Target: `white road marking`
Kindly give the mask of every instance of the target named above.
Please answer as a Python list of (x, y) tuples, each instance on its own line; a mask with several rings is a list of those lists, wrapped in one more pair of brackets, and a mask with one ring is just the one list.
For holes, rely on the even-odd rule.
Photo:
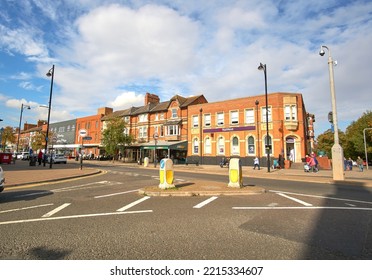
[(278, 193), (292, 194), (295, 195), (307, 197), (318, 198), (333, 200), (340, 201), (345, 201), (358, 203), (371, 204), (372, 204), (372, 202), (368, 201), (364, 201), (348, 199), (337, 198), (325, 196), (314, 195), (302, 194), (301, 193), (285, 192), (279, 191), (269, 190), (269, 192)]
[(214, 196), (212, 197), (211, 197), (208, 199), (194, 206), (193, 208), (201, 208), (211, 202), (218, 198), (219, 197)]
[(128, 193), (135, 192), (139, 191), (139, 189), (135, 189), (137, 190), (132, 190), (123, 192), (108, 194), (106, 195), (96, 196), (93, 198), (102, 198), (114, 196)]
[(372, 208), (368, 208), (346, 207), (336, 207), (318, 206), (292, 207), (271, 207), (267, 206), (269, 207), (232, 207), (232, 209), (237, 210), (295, 210), (314, 209), (320, 209), (339, 210), (357, 210), (368, 211), (372, 211)]
[(356, 205), (348, 203), (344, 203), (347, 205), (352, 207), (356, 207)]
[(47, 213), (42, 216), (43, 218), (48, 217), (50, 217), (56, 213), (69, 206), (72, 203), (66, 203), (62, 205)]
[(312, 204), (305, 202), (296, 198), (291, 197), (282, 193), (276, 193), (281, 196), (289, 199), (301, 204), (305, 206), (313, 206)]
[(92, 188), (101, 187), (105, 185), (115, 185), (122, 184), (119, 182), (101, 181), (97, 182), (95, 182), (91, 183), (68, 187), (56, 189), (50, 190), (53, 192), (61, 192), (77, 190), (88, 189)]
[(19, 220), (3, 222), (0, 222), (0, 225), (13, 224), (25, 223), (32, 222), (45, 221), (58, 220), (67, 219), (82, 218), (91, 217), (108, 216), (113, 215), (128, 214), (147, 213), (154, 212), (151, 210), (144, 210), (140, 211), (136, 211), (120, 212), (100, 213), (96, 214), (76, 215), (69, 216), (53, 217), (42, 218), (23, 220)]
[(115, 211), (122, 212), (142, 202), (150, 198), (149, 196), (146, 196), (142, 198), (127, 205)]
[(53, 204), (52, 202), (51, 204), (47, 204), (32, 206), (20, 208), (6, 210), (0, 211), (0, 215), (2, 213), (14, 212), (16, 211), (27, 210), (41, 207), (52, 206)]

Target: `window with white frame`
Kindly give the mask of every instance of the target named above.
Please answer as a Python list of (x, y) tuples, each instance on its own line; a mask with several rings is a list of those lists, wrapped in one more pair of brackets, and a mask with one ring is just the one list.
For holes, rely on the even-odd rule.
[(164, 113), (161, 113), (160, 116), (160, 120), (164, 120)]
[(129, 130), (126, 126), (123, 131), (123, 134), (127, 136), (129, 135)]
[(225, 142), (223, 137), (221, 136), (220, 136), (217, 141), (217, 154), (222, 155), (226, 154), (225, 153)]
[(192, 126), (195, 128), (199, 126), (199, 117), (197, 114), (196, 116), (192, 116)]
[(295, 105), (285, 105), (285, 121), (293, 121), (297, 120), (297, 106)]
[(148, 119), (148, 114), (140, 114), (139, 117), (139, 122), (146, 122)]
[(178, 117), (177, 112), (178, 111), (177, 108), (173, 108), (172, 110), (171, 108), (172, 114), (172, 118), (177, 118)]
[(210, 127), (211, 125), (211, 115), (209, 114), (205, 114), (204, 117), (204, 126), (206, 127)]
[(239, 147), (239, 138), (236, 136), (235, 135), (232, 139), (232, 154), (235, 155), (239, 155), (240, 152)]
[(147, 127), (145, 126), (141, 127), (139, 127), (139, 138), (146, 138), (147, 136)]
[(164, 127), (162, 124), (160, 127), (160, 137), (163, 137), (164, 135)]
[(255, 143), (254, 138), (253, 136), (249, 136), (247, 141), (248, 147), (248, 154), (255, 154)]
[(158, 121), (159, 119), (159, 114), (157, 112), (155, 115), (155, 121)]
[(207, 137), (205, 140), (205, 146), (204, 150), (205, 154), (211, 154), (211, 138)]
[[(266, 107), (263, 107), (261, 111), (262, 111), (262, 122), (266, 122)], [(268, 107), (268, 121), (271, 122), (272, 120), (272, 108), (270, 107)]]
[(198, 154), (199, 152), (199, 142), (198, 138), (194, 138), (192, 143), (193, 145), (193, 154)]
[(230, 114), (230, 124), (238, 124), (239, 122), (239, 115), (238, 111), (231, 111)]
[(124, 119), (124, 120), (127, 124), (128, 122), (129, 124), (130, 118), (129, 116), (125, 116)]
[(218, 113), (217, 114), (217, 126), (221, 126), (224, 125), (224, 113), (222, 112)]
[(247, 124), (251, 124), (255, 123), (254, 112), (254, 110), (252, 109), (246, 109), (245, 112), (245, 123)]
[(172, 136), (179, 135), (179, 126), (177, 125), (170, 125), (168, 126), (167, 127), (167, 136)]

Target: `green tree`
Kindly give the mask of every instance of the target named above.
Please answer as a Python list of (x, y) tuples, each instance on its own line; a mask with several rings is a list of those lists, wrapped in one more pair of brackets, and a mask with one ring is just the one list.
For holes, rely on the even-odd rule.
[[(364, 128), (372, 128), (372, 111), (367, 111), (356, 121), (352, 122), (346, 129), (346, 141), (344, 149), (345, 156), (350, 157), (354, 159), (358, 156), (365, 157), (365, 150), (363, 132)], [(372, 154), (372, 130), (366, 130), (365, 133), (366, 139), (366, 143), (368, 155)]]
[(107, 154), (111, 156), (115, 159), (115, 158), (119, 151), (123, 153), (126, 146), (132, 142), (132, 136), (125, 133), (126, 124), (123, 118), (117, 117), (111, 119), (107, 121), (106, 126), (102, 134), (103, 138), (102, 139), (102, 143), (104, 147)]
[[(329, 158), (332, 158), (332, 153), (331, 151), (334, 144), (334, 134), (330, 129), (321, 134), (317, 137), (317, 146), (315, 150), (315, 152), (324, 151)], [(346, 138), (345, 133), (339, 130), (339, 141), (341, 146), (343, 147), (346, 142)]]
[(15, 144), (16, 140), (16, 138), (14, 134), (13, 128), (9, 126), (8, 126), (3, 129), (1, 140), (1, 146), (3, 151), (5, 151), (6, 146), (9, 144)]

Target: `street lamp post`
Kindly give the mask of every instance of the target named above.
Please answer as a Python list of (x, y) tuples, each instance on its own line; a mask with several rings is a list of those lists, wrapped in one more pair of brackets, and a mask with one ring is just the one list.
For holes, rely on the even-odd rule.
[(257, 127), (257, 135), (258, 157), (260, 160), (260, 141), (259, 126), (259, 119), (258, 108), (259, 102), (257, 99), (255, 102), (256, 107), (256, 111)]
[(326, 46), (321, 46), (320, 50), (319, 55), (324, 56), (325, 52), (324, 49), (328, 49), (328, 60), (331, 96), (333, 117), (334, 133), (334, 144), (332, 147), (332, 162), (333, 176), (333, 180), (345, 180), (344, 167), (344, 161), (343, 150), (339, 142), (338, 125), (336, 105), (335, 88), (334, 83), (334, 79), (333, 68), (334, 62), (332, 58), (330, 49)]
[(266, 135), (265, 148), (267, 156), (267, 169), (269, 173), (270, 171), (270, 154), (269, 135), (268, 114), (268, 102), (267, 83), (267, 69), (266, 64), (263, 64), (261, 62), (257, 70), (264, 71), (265, 87), (265, 92), (266, 110)]
[(201, 107), (199, 111), (200, 113), (200, 142), (199, 140), (200, 144), (200, 148), (199, 146), (200, 152), (200, 163), (202, 166), (203, 162), (203, 138), (202, 140), (203, 135), (202, 132), (203, 134), (202, 121), (202, 114), (203, 110)]
[(28, 105), (24, 105), (22, 102), (21, 107), (21, 109), (20, 118), (18, 130), (18, 136), (16, 150), (17, 154), (19, 151), (19, 144), (20, 138), (21, 124), (23, 112), (24, 108), (30, 109), (32, 108)]
[(365, 131), (368, 130), (372, 130), (372, 128), (364, 128), (363, 131), (364, 147), (365, 151), (366, 165), (368, 171), (369, 169), (368, 160), (368, 156), (367, 149), (366, 140)]
[[(45, 140), (45, 155), (46, 155), (48, 144), (49, 130), (50, 118), (51, 108), (52, 96), (53, 88), (54, 76), (54, 72), (55, 66), (53, 65), (52, 67), (46, 74), (47, 77), (51, 77), (50, 95), (49, 100), (48, 107), (48, 111), (47, 128)], [(50, 166), (48, 167), (52, 168), (52, 154), (51, 152), (50, 159), (50, 163), (49, 161)], [(44, 160), (44, 167), (46, 164), (46, 160)]]

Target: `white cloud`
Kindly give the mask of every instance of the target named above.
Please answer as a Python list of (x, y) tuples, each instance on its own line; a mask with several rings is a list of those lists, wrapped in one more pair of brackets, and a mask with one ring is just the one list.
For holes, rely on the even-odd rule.
[(144, 94), (139, 94), (138, 96), (135, 92), (131, 91), (133, 92), (124, 92), (117, 96), (114, 100), (114, 101), (108, 103), (108, 105), (116, 110), (119, 110), (124, 108), (128, 108), (134, 106), (143, 106), (144, 104)]

